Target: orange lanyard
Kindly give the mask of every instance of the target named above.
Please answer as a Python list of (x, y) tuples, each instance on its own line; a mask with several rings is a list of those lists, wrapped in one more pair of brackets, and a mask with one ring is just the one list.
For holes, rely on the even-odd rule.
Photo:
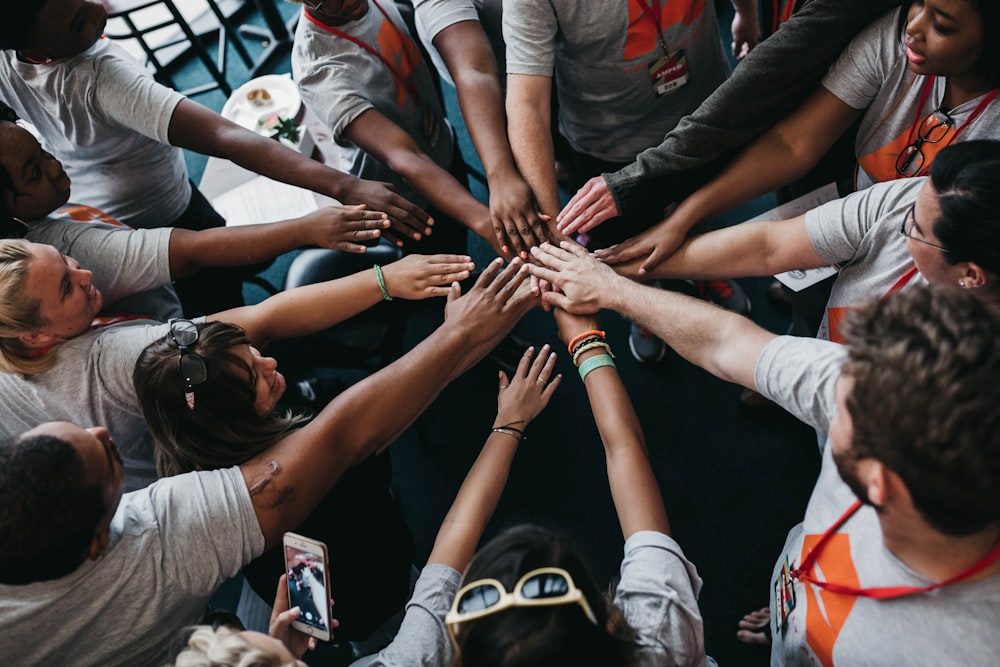
[(666, 44), (662, 26), (661, 24), (662, 18), (661, 4), (660, 0), (653, 0), (653, 5), (651, 6), (644, 0), (636, 0), (640, 7), (644, 16), (653, 22), (658, 36), (659, 43), (665, 55), (670, 55)]
[(833, 525), (829, 527), (803, 561), (800, 567), (793, 569), (792, 574), (793, 579), (807, 581), (818, 587), (833, 593), (880, 600), (892, 599), (920, 593), (929, 592), (948, 585), (962, 581), (986, 569), (1000, 557), (1000, 542), (981, 560), (969, 568), (950, 578), (925, 587), (901, 586), (859, 588), (818, 580), (809, 573), (822, 549), (836, 530), (858, 511), (863, 503), (857, 499)]
[(882, 300), (886, 299), (893, 294), (899, 291), (905, 286), (918, 274), (918, 270), (916, 266), (909, 269), (904, 275), (900, 277), (894, 285), (883, 295)]

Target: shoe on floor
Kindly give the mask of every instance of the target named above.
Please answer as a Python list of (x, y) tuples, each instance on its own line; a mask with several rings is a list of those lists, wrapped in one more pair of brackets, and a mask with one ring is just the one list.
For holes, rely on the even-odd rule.
[(729, 310), (746, 315), (750, 314), (751, 306), (750, 301), (744, 290), (734, 280), (720, 279), (714, 280), (701, 280), (693, 282), (699, 297)]
[(666, 352), (666, 344), (652, 333), (635, 323), (632, 323), (629, 338), (629, 347), (634, 358), (642, 364), (652, 364), (661, 360), (664, 356)]

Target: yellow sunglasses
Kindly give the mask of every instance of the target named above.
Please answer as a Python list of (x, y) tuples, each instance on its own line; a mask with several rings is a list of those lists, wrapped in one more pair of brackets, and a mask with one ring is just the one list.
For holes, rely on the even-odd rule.
[(553, 606), (571, 604), (579, 604), (590, 622), (597, 626), (597, 620), (588, 602), (567, 571), (557, 567), (545, 567), (530, 571), (520, 578), (512, 592), (508, 592), (500, 581), (490, 578), (474, 581), (462, 587), (458, 592), (445, 620), (452, 642), (457, 647), (456, 632), (461, 623), (491, 615), (512, 607)]

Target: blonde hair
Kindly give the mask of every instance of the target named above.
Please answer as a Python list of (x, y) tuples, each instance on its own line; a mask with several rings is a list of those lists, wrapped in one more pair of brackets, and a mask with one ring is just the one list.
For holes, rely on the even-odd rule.
[(0, 372), (32, 374), (46, 371), (56, 363), (55, 351), (32, 359), (23, 356), (25, 349), (19, 337), (46, 325), (41, 313), (39, 300), (29, 298), (26, 288), (32, 255), (28, 242), (22, 239), (0, 239)]
[(180, 652), (172, 667), (294, 667), (294, 663), (287, 663), (266, 651), (253, 646), (237, 631), (224, 626), (214, 629), (210, 626), (196, 626), (191, 634), (184, 649)]

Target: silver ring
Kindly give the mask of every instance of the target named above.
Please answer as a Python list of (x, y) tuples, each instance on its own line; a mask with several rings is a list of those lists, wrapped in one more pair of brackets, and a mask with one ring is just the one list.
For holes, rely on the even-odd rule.
[(501, 389), (505, 389), (510, 385), (502, 385), (498, 388)]
[(547, 382), (548, 381), (544, 378), (540, 377), (537, 379), (537, 383), (541, 383), (543, 384)]

